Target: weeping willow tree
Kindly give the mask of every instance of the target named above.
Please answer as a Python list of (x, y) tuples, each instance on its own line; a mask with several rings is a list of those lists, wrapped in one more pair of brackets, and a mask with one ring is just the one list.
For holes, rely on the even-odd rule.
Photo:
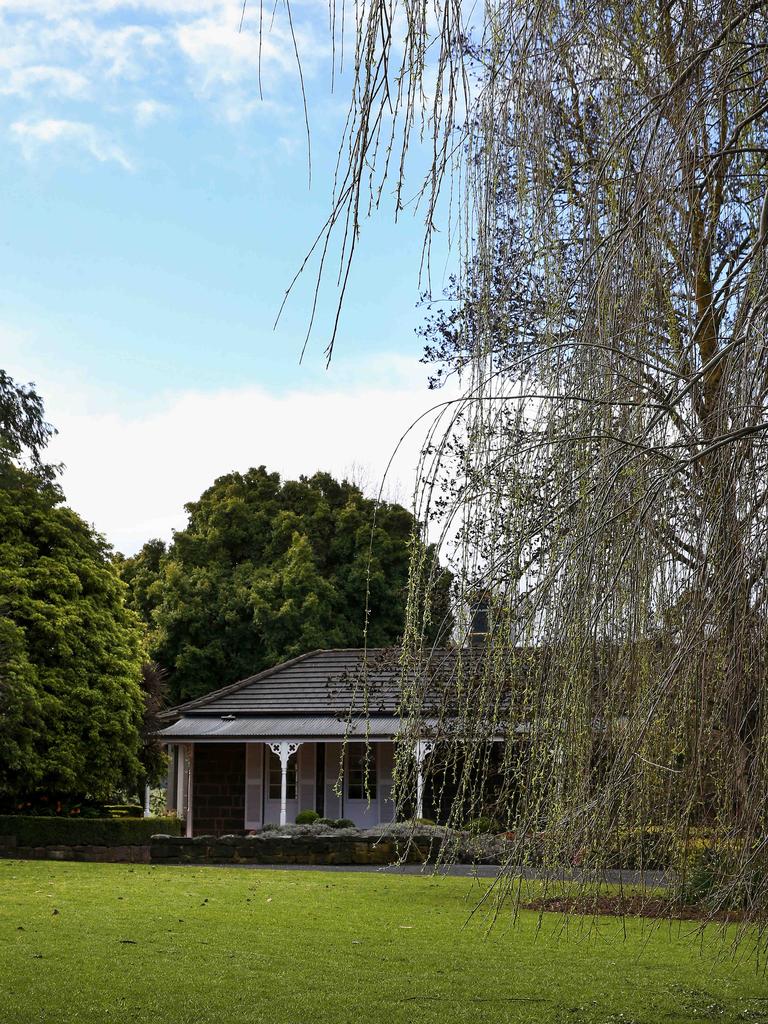
[[(750, 922), (768, 918), (767, 464), (768, 156), (768, 3), (546, 3), (487, 7), (479, 44), (438, 34), (443, 72), (452, 82), (472, 64), (479, 69), (460, 146), (468, 262), (451, 310), (432, 325), (445, 368), (464, 372), (465, 398), (447, 406), (432, 431), (422, 467), (421, 518), (440, 525), (466, 607), (482, 595), (490, 616), (481, 654), (476, 643), (451, 661), (449, 685), (406, 684), (404, 701), (413, 737), (432, 732), (452, 776), (451, 824), (486, 805), (490, 776), (495, 782), (493, 812), (513, 834), (508, 863), (601, 869), (619, 864), (675, 866), (682, 876), (704, 858), (709, 911), (739, 907)], [(405, 679), (421, 678), (438, 655), (424, 648), (434, 570), (420, 563), (413, 567)], [(412, 787), (415, 768), (404, 750), (398, 770), (402, 793)], [(442, 126), (432, 187), (438, 187), (450, 133)], [(417, 64), (411, 48), (406, 74)]]
[[(432, 156), (417, 196), (426, 208), (427, 233), (449, 228), (461, 247), (463, 271), (452, 294), (453, 306), (432, 328), (443, 371), (461, 373), (464, 398), (443, 406), (425, 446), (418, 503), (419, 518), (440, 534), (455, 574), (459, 607), (485, 602), (489, 621), (482, 643), (466, 644), (460, 630), (429, 648), (436, 567), (417, 558), (412, 567), (402, 704), (412, 741), (431, 736), (452, 796), (447, 820), (457, 824), (483, 806), (494, 778), (494, 813), (510, 832), (509, 863), (601, 869), (634, 858), (641, 866), (676, 865), (683, 875), (697, 850), (708, 858), (710, 909), (739, 906), (749, 922), (768, 919), (768, 725), (766, 718), (768, 491), (766, 316), (768, 303), (768, 2), (560, 0), (410, 3), (365, 0), (354, 7), (354, 88), (329, 219), (315, 244), (324, 273), (334, 237), (340, 237), (340, 303), (363, 217), (389, 193), (404, 208), (409, 154), (426, 141)], [(400, 800), (412, 793), (417, 778), (411, 743), (404, 743), (396, 771)]]

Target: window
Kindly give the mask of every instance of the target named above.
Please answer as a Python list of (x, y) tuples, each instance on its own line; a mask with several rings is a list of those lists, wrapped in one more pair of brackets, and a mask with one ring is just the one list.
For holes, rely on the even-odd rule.
[(363, 743), (352, 743), (348, 745), (347, 762), (347, 798), (353, 800), (376, 799), (376, 769), (375, 748)]
[[(279, 757), (269, 750), (269, 800), (281, 800), (281, 763)], [(296, 769), (297, 755), (293, 754), (288, 760), (287, 773), (287, 787), (286, 800), (296, 800)]]

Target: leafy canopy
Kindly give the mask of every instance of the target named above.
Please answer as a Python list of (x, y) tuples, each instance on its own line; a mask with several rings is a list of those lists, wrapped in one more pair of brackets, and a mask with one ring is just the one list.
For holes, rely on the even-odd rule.
[(14, 799), (41, 793), (104, 799), (116, 788), (134, 782), (141, 773), (139, 732), (144, 702), (139, 684), (143, 656), (141, 623), (124, 605), (124, 589), (111, 564), (105, 542), (73, 511), (61, 505), (59, 491), (22, 470), (7, 466), (0, 494), (0, 718), (0, 799)]
[[(145, 704), (139, 683), (143, 651), (142, 627), (136, 616), (124, 606), (124, 588), (111, 562), (107, 544), (76, 513), (62, 505), (63, 495), (54, 481), (56, 469), (43, 463), (42, 452), (54, 430), (45, 422), (42, 401), (32, 385), (20, 386), (0, 370), (0, 723), (0, 802), (10, 804), (40, 795), (104, 799), (117, 787), (130, 786), (143, 771), (140, 732)], [(158, 771), (157, 757), (151, 767)]]
[(242, 474), (234, 472), (218, 479), (197, 501), (186, 505), (189, 521), (167, 550), (161, 541), (149, 541), (136, 556), (121, 561), (121, 572), (130, 589), (130, 604), (150, 626), (152, 656), (169, 671), (170, 694), (175, 701), (187, 700), (306, 651), (318, 648), (361, 646), (366, 638), (372, 647), (395, 643), (402, 635), (410, 558), (416, 522), (402, 506), (368, 500), (357, 486), (322, 473), (288, 482), (261, 466)]

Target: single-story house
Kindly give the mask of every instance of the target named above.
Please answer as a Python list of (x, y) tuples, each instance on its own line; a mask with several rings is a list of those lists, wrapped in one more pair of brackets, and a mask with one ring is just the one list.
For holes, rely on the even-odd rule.
[[(347, 649), (312, 651), (163, 713), (167, 725), (157, 735), (169, 746), (169, 806), (185, 818), (187, 835), (228, 833), (259, 828), (268, 823), (293, 823), (298, 812), (310, 808), (325, 817), (351, 819), (357, 826), (368, 827), (393, 820), (392, 777), (395, 744), (404, 727), (398, 714), (401, 672), (396, 652)], [(412, 739), (417, 768), (417, 790), (413, 809), (417, 817), (422, 815), (421, 765), (432, 749), (432, 740), (426, 735)]]

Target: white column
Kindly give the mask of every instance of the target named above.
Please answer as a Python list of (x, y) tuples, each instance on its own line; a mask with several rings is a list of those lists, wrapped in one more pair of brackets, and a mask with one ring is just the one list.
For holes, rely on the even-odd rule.
[(281, 767), (281, 794), (280, 817), (280, 825), (285, 826), (287, 817), (287, 771), (290, 756), (295, 755), (300, 745), (300, 742), (282, 740), (274, 742), (270, 742), (269, 746), (272, 752), (280, 759)]
[(425, 759), (432, 750), (434, 745), (433, 741), (420, 739), (416, 741), (414, 751), (416, 763), (416, 812), (415, 817), (418, 819), (423, 817), (423, 764)]
[(148, 783), (144, 786), (144, 806), (143, 817), (147, 818), (151, 816), (150, 803), (150, 787)]
[(175, 810), (178, 817), (185, 817), (185, 796), (186, 792), (185, 755), (186, 746), (182, 744), (175, 744), (175, 765), (174, 772), (175, 794)]
[(192, 838), (193, 830), (193, 777), (194, 755), (194, 744), (187, 744), (187, 789), (186, 812), (186, 828), (185, 833), (188, 838)]

